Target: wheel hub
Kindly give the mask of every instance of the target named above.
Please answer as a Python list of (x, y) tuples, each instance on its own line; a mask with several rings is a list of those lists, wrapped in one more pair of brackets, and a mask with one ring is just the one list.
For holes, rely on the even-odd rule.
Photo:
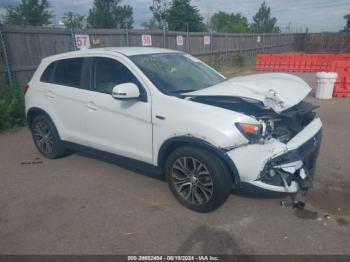
[(206, 166), (202, 162), (197, 159), (190, 157), (181, 157), (174, 162), (172, 166), (172, 182), (177, 192), (185, 201), (195, 205), (201, 205), (209, 202), (213, 195), (213, 182), (209, 171)]

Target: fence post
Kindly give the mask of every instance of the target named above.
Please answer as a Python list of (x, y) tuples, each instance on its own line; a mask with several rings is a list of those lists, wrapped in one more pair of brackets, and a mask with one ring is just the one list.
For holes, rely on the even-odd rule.
[(164, 25), (163, 28), (163, 47), (166, 48), (167, 47), (166, 40), (166, 29)]
[(129, 47), (129, 34), (127, 26), (125, 30), (126, 38), (126, 46)]
[(211, 59), (213, 55), (213, 42), (214, 44), (213, 33), (211, 29), (210, 34), (210, 45)]
[(12, 75), (10, 67), (9, 59), (7, 51), (7, 49), (3, 33), (1, 26), (0, 29), (0, 35), (2, 48), (4, 53), (4, 57), (6, 69), (9, 84), (12, 88), (13, 85), (13, 82)]
[(228, 56), (228, 36), (226, 32), (225, 34), (225, 60), (227, 60)]
[(73, 50), (76, 51), (77, 49), (75, 38), (75, 33), (73, 27), (70, 27), (70, 30), (72, 42)]
[(186, 40), (187, 46), (187, 52), (190, 53), (190, 37), (188, 29), (188, 28), (187, 26), (186, 38), (187, 42)]

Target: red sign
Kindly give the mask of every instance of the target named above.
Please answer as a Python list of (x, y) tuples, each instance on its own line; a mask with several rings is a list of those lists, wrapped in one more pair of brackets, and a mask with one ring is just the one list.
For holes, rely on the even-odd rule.
[(142, 46), (152, 46), (152, 39), (151, 35), (143, 35), (141, 36), (142, 40)]

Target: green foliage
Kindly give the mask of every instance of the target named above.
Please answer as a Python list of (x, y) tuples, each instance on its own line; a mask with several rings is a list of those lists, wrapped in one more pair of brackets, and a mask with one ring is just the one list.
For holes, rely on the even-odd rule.
[(86, 28), (87, 24), (87, 20), (85, 16), (78, 14), (80, 13), (75, 13), (70, 11), (66, 13), (65, 13), (62, 18), (64, 25), (67, 27), (77, 28), (82, 29)]
[(253, 19), (253, 23), (251, 24), (251, 28), (253, 32), (261, 33), (265, 33), (280, 32), (280, 31), (279, 27), (275, 26), (277, 22), (277, 20), (275, 17), (271, 17), (271, 8), (267, 6), (265, 2), (263, 2), (260, 7), (257, 13), (254, 15)]
[(217, 56), (213, 56), (206, 59), (204, 57), (204, 61), (209, 65), (225, 76), (230, 77), (251, 71), (254, 68), (255, 64), (255, 60), (250, 58), (245, 58), (242, 56), (238, 55), (230, 55), (227, 57)]
[(19, 87), (14, 86), (10, 88), (6, 88), (0, 92), (0, 132), (5, 130), (24, 125), (25, 120), (24, 97), (22, 91)]
[(346, 19), (346, 26), (344, 28), (343, 32), (350, 32), (350, 13), (346, 15), (345, 14), (344, 19)]
[(142, 28), (143, 27), (148, 30), (157, 30), (161, 29), (154, 18), (152, 16), (152, 18), (145, 22), (142, 22), (141, 26), (142, 24)]
[(153, 4), (154, 5), (150, 6), (151, 13), (152, 11), (153, 16), (149, 22), (149, 26), (158, 28), (159, 29), (167, 28), (167, 22), (166, 20), (168, 12), (169, 5), (167, 0), (153, 0)]
[(121, 0), (94, 0), (93, 7), (89, 11), (88, 22), (91, 27), (96, 28), (126, 28), (131, 29), (134, 21), (133, 18), (133, 8), (129, 5), (120, 5)]
[(234, 33), (249, 32), (249, 26), (247, 18), (239, 13), (228, 13), (221, 11), (220, 11), (216, 13), (211, 17), (211, 25), (214, 31), (219, 32), (230, 33)]
[(197, 32), (205, 30), (205, 26), (203, 22), (203, 17), (199, 13), (198, 7), (191, 6), (190, 0), (173, 0), (171, 5), (167, 13), (166, 19), (168, 26), (169, 30), (180, 31), (186, 31), (187, 29), (192, 32)]
[(4, 22), (5, 24), (28, 25), (38, 26), (45, 25), (49, 24), (52, 17), (52, 13), (48, 10), (49, 4), (47, 0), (22, 0), (19, 4), (15, 6), (6, 6), (6, 12)]

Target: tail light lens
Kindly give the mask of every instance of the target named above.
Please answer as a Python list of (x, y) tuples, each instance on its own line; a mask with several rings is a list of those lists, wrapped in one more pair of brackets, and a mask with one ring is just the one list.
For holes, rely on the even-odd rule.
[(29, 86), (30, 85), (26, 84), (22, 87), (22, 90), (24, 94), (25, 95), (29, 88)]

